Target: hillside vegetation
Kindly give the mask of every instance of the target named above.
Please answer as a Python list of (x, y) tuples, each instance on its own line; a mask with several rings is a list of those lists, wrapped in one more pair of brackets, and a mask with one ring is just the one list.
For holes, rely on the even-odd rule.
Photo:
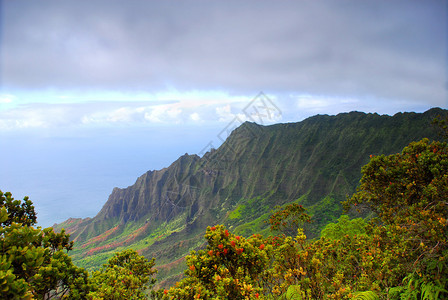
[(208, 226), (205, 235), (206, 246), (200, 250), (191, 252), (186, 258), (185, 278), (168, 289), (150, 290), (155, 280), (150, 278), (156, 271), (153, 258), (150, 262), (133, 250), (118, 251), (100, 270), (90, 273), (74, 265), (66, 253), (74, 246), (65, 232), (55, 233), (52, 228), (33, 228), (37, 218), (32, 203), (27, 197), (23, 202), (13, 199), (10, 193), (0, 193), (0, 251), (2, 262), (0, 272), (1, 299), (236, 299), (446, 299), (448, 295), (448, 229), (448, 143), (423, 140), (411, 143), (398, 154), (372, 156), (362, 170), (362, 177), (356, 192), (344, 204), (345, 210), (370, 211), (374, 216), (367, 222), (360, 218), (350, 220), (345, 214), (335, 223), (329, 223), (321, 232), (320, 238), (308, 240), (302, 226), (313, 221), (301, 204), (293, 203), (277, 208), (269, 220), (271, 235), (254, 234), (248, 237), (235, 234), (223, 225)]
[(360, 178), (360, 167), (367, 163), (370, 155), (397, 153), (410, 142), (427, 137), (434, 140), (438, 135), (430, 123), (435, 116), (448, 114), (446, 110), (432, 109), (422, 114), (412, 113), (401, 113), (391, 116), (355, 112), (340, 114), (336, 116), (320, 115), (309, 118), (301, 122), (263, 126), (252, 123), (245, 123), (233, 131), (222, 146), (201, 156), (185, 154), (165, 169), (147, 172), (137, 179), (135, 184), (123, 189), (115, 188), (98, 215), (87, 219), (71, 219), (53, 227), (57, 230), (65, 228), (75, 243), (72, 257), (75, 263), (88, 269), (96, 269), (103, 264), (118, 250), (132, 249), (149, 258), (155, 257), (159, 282), (166, 286), (181, 278), (185, 256), (191, 251), (205, 246), (202, 236), (204, 229), (211, 224), (222, 224), (237, 234), (247, 237), (255, 233), (269, 234), (269, 227), (267, 222), (274, 206), (295, 203), (302, 205), (313, 218), (313, 223), (305, 225), (308, 238), (318, 237), (320, 231), (325, 225), (338, 219), (342, 212), (341, 202), (354, 192)]

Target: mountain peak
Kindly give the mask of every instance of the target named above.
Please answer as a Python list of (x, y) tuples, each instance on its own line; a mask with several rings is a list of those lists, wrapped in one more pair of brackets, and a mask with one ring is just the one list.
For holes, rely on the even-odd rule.
[(321, 227), (339, 217), (342, 210), (340, 202), (346, 199), (346, 195), (353, 193), (360, 178), (360, 167), (367, 163), (371, 154), (388, 154), (398, 152), (410, 142), (425, 137), (436, 139), (437, 135), (433, 127), (428, 126), (435, 114), (448, 115), (447, 110), (434, 109), (422, 114), (406, 113), (389, 116), (351, 112), (334, 116), (322, 115), (311, 117), (300, 122), (265, 126), (247, 121), (231, 132), (226, 140), (218, 149), (209, 151), (202, 157), (185, 153), (167, 168), (148, 172), (139, 177), (134, 185), (121, 189), (115, 188), (98, 215), (88, 220), (77, 220), (70, 231), (77, 244), (73, 256), (82, 266), (89, 266), (90, 256), (102, 253), (101, 258), (95, 260), (98, 266), (118, 247), (135, 247), (144, 255), (157, 257), (157, 264), (164, 264), (181, 258), (191, 250), (200, 247), (204, 229), (209, 225), (223, 223), (239, 234), (246, 235), (263, 230), (268, 225), (264, 222), (274, 206), (294, 202), (302, 204), (314, 217), (315, 221), (310, 229), (309, 236), (317, 235)]

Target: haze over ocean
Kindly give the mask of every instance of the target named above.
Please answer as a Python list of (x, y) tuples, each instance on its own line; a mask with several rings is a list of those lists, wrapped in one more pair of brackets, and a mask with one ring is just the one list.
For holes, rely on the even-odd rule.
[[(0, 139), (9, 143), (2, 145), (0, 160), (1, 169), (0, 176), (1, 188), (3, 192), (10, 191), (16, 200), (28, 195), (35, 205), (38, 216), (38, 226), (47, 227), (65, 220), (70, 217), (93, 217), (107, 200), (114, 187), (123, 188), (133, 184), (139, 176), (150, 170), (156, 170), (167, 167), (179, 157), (187, 152), (191, 154), (198, 153), (216, 135), (217, 129), (212, 128), (194, 129), (185, 129), (177, 133), (170, 129), (139, 129), (128, 130), (115, 129), (77, 132), (77, 137), (67, 138), (53, 135), (45, 137), (42, 133), (11, 135), (0, 134)], [(185, 140), (178, 135), (190, 138)]]

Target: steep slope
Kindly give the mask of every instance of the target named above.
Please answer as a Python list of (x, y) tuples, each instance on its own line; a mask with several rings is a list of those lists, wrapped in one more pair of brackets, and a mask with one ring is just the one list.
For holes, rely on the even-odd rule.
[(65, 227), (77, 244), (73, 256), (78, 264), (87, 267), (95, 267), (101, 264), (116, 250), (130, 247), (149, 257), (155, 256), (162, 278), (178, 273), (183, 268), (182, 259), (190, 250), (200, 247), (206, 226), (221, 223), (244, 235), (262, 231), (266, 228), (265, 220), (274, 206), (296, 201), (306, 206), (315, 219), (315, 227), (311, 229), (310, 234), (316, 234), (319, 228), (338, 217), (341, 212), (340, 202), (353, 192), (360, 178), (360, 169), (368, 160), (371, 154), (388, 154), (398, 152), (411, 141), (427, 137), (431, 139), (437, 138), (435, 131), (429, 124), (437, 114), (447, 115), (447, 110), (433, 109), (422, 114), (410, 113), (400, 113), (392, 116), (355, 112), (340, 114), (336, 116), (318, 115), (297, 123), (262, 126), (252, 123), (245, 123), (234, 131), (220, 148), (207, 153), (202, 157), (185, 154), (167, 168), (148, 172), (139, 177), (134, 185), (123, 189), (115, 188), (104, 206), (95, 218), (87, 219), (71, 219), (54, 227), (59, 228)]

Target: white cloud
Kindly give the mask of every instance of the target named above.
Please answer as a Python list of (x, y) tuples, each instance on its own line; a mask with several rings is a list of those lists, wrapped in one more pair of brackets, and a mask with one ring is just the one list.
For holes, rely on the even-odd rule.
[(359, 103), (359, 100), (358, 99), (348, 98), (344, 98), (346, 99), (341, 99), (341, 103), (348, 104), (354, 104)]
[(162, 118), (161, 120), (164, 111), (163, 107), (160, 107), (160, 106), (151, 110), (151, 112), (146, 112), (144, 115), (145, 120), (152, 122), (159, 123), (163, 122), (162, 121)]
[(57, 106), (25, 106), (23, 107), (6, 110), (0, 112), (0, 129), (6, 129), (41, 128), (58, 127), (63, 126), (73, 121), (73, 115), (71, 115), (69, 107)]
[[(242, 109), (239, 109), (239, 112), (235, 113), (232, 112), (232, 108), (229, 104), (224, 106), (216, 107), (215, 112), (216, 110), (216, 114), (218, 117), (219, 122), (225, 122), (227, 123), (236, 121), (237, 123), (241, 123), (247, 121), (252, 121), (252, 120), (249, 115), (244, 113)], [(237, 111), (236, 108), (235, 111)]]
[(182, 111), (181, 109), (177, 107), (174, 107), (169, 109), (166, 111), (166, 115), (167, 114), (169, 118), (174, 119), (178, 119), (180, 114), (182, 113)]
[(221, 106), (216, 108), (215, 110), (218, 117), (219, 117), (219, 121), (224, 122), (230, 121), (235, 117), (234, 114), (232, 114), (230, 105), (224, 105), (226, 106)]
[(108, 120), (112, 122), (127, 122), (131, 121), (131, 118), (132, 112), (129, 108), (123, 107), (116, 110), (109, 114), (109, 116)]
[[(106, 106), (92, 110), (88, 110), (84, 111), (82, 117), (80, 118), (82, 124), (127, 124), (140, 123), (144, 121), (144, 116), (146, 111), (150, 110), (152, 106), (141, 106), (137, 107), (129, 106), (123, 106), (116, 108), (114, 108), (115, 105), (110, 104), (111, 107)], [(119, 104), (125, 105), (125, 103), (121, 103)]]
[(135, 112), (142, 113), (147, 109), (144, 107), (139, 107), (135, 110), (137, 111)]
[(195, 112), (195, 113), (190, 114), (190, 119), (197, 122), (200, 121), (201, 121), (201, 117), (200, 117), (199, 113)]
[[(176, 92), (154, 95), (155, 101), (142, 101), (142, 95), (137, 95), (137, 101), (125, 101), (121, 100), (109, 101), (87, 101), (89, 96), (82, 96), (82, 102), (74, 103), (74, 96), (63, 96), (66, 102), (60, 103), (53, 99), (60, 96), (48, 94), (36, 96), (28, 103), (18, 104), (11, 108), (0, 111), (0, 129), (29, 128), (42, 128), (76, 126), (124, 126), (159, 124), (172, 124), (225, 123), (237, 118), (242, 121), (253, 120), (249, 114), (243, 110), (251, 103), (255, 103), (251, 97), (236, 95), (229, 95), (225, 93), (213, 91), (206, 92), (194, 92), (183, 94)], [(45, 99), (46, 95), (50, 96), (48, 103), (40, 103), (40, 100)], [(100, 95), (94, 94), (93, 99), (101, 99)], [(134, 95), (128, 95), (128, 99), (133, 99)], [(122, 94), (119, 98), (126, 98)], [(152, 95), (146, 95), (147, 99)], [(109, 93), (104, 97), (112, 95)]]
[(144, 113), (144, 119), (150, 122), (159, 123), (181, 123), (183, 110), (177, 106), (179, 104), (169, 104), (165, 105), (159, 105), (152, 108), (151, 111)]
[(310, 96), (302, 96), (297, 100), (297, 104), (299, 109), (314, 110), (320, 110), (331, 105), (332, 101), (329, 99), (321, 98)]
[(5, 104), (12, 103), (14, 98), (16, 98), (12, 95), (7, 94), (3, 95), (0, 95), (0, 104)]
[[(256, 95), (233, 95), (223, 91), (214, 90), (206, 91), (199, 91), (193, 90), (185, 93), (175, 90), (170, 90), (160, 93), (133, 92), (88, 90), (84, 91), (72, 91), (47, 90), (31, 92), (27, 91), (18, 92), (18, 97), (4, 94), (2, 99), (14, 99), (13, 103), (5, 103), (0, 106), (0, 116), (1, 122), (0, 129), (9, 128), (67, 126), (110, 126), (153, 124), (183, 124), (203, 122), (227, 122), (238, 114), (246, 120), (243, 110), (253, 99)], [(4, 103), (11, 100), (3, 100)]]

